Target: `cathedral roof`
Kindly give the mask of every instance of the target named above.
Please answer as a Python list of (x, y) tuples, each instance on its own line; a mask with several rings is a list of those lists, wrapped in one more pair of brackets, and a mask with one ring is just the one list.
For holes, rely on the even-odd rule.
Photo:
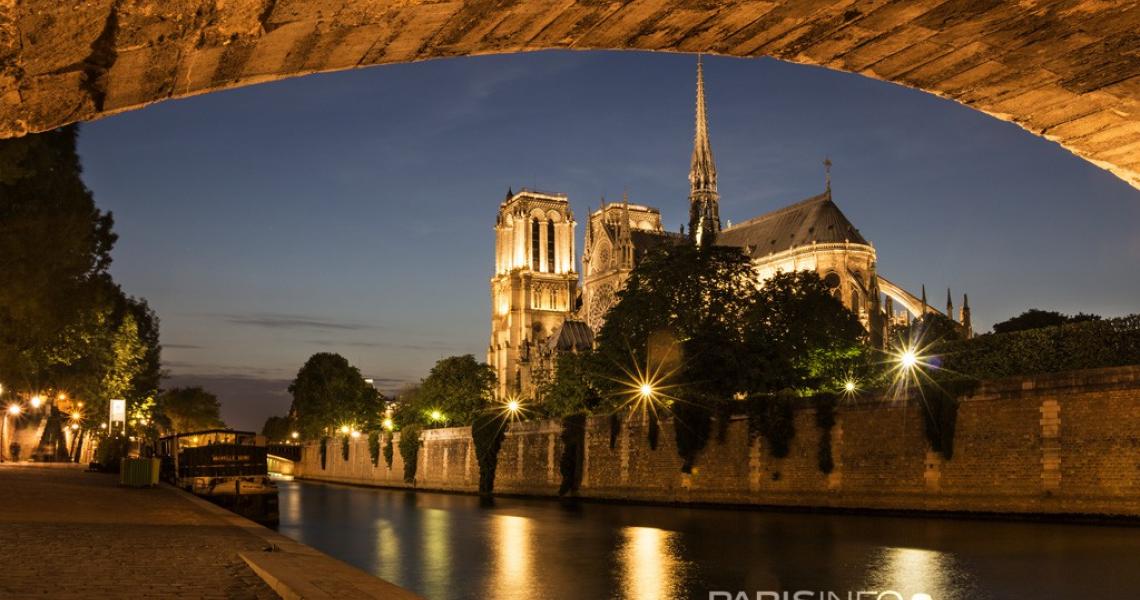
[(870, 245), (832, 200), (830, 191), (800, 202), (723, 229), (715, 240), (718, 245), (742, 247), (750, 257), (759, 257), (813, 243), (838, 243), (849, 242), (855, 244)]
[(631, 240), (635, 248), (636, 259), (638, 262), (648, 253), (659, 248), (667, 246), (674, 246), (689, 241), (687, 237), (678, 233), (662, 231), (636, 230), (630, 232)]
[(560, 352), (569, 351), (589, 351), (592, 347), (594, 334), (585, 322), (576, 320), (566, 320), (556, 334), (552, 334), (546, 341), (548, 349)]

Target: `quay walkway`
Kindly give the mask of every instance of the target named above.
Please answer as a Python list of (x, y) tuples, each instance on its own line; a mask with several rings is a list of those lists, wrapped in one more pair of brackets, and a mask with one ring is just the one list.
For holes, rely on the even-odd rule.
[(1, 463), (0, 468), (0, 598), (191, 598), (216, 599), (325, 598), (390, 598), (394, 600), (417, 599), (413, 594), (198, 498), (168, 486), (146, 489), (119, 488), (117, 476), (86, 472), (77, 466)]

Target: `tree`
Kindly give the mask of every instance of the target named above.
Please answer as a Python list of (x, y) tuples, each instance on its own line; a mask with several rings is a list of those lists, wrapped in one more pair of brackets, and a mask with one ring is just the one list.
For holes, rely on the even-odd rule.
[(539, 409), (548, 416), (561, 417), (577, 414), (586, 414), (598, 405), (600, 399), (597, 392), (591, 384), (591, 370), (596, 360), (592, 352), (564, 353), (558, 356), (553, 377), (544, 384), (538, 395), (540, 399)]
[(832, 295), (817, 273), (810, 271), (779, 272), (763, 282), (759, 289), (757, 302), (752, 304), (745, 319), (747, 354), (742, 366), (749, 381), (747, 386), (750, 394), (774, 393), (783, 390), (794, 390), (801, 393), (840, 390), (847, 379), (861, 375), (867, 370), (866, 351), (866, 333), (856, 316)]
[(111, 261), (110, 252), (116, 238), (112, 231), (113, 218), (95, 207), (92, 195), (80, 179), (81, 169), (76, 149), (77, 127), (71, 126), (47, 133), (0, 141), (0, 376), (4, 381), (31, 389), (58, 387), (57, 370), (75, 363), (82, 354), (74, 349), (76, 340), (95, 337), (98, 329), (111, 325), (101, 312), (113, 302), (116, 289), (106, 271)]
[(266, 421), (260, 433), (266, 437), (269, 442), (280, 442), (290, 440), (293, 429), (293, 424), (289, 417), (275, 416), (271, 416)]
[[(741, 387), (740, 372), (733, 357), (740, 356), (741, 324), (749, 306), (755, 301), (755, 276), (749, 259), (737, 248), (682, 244), (661, 249), (645, 257), (634, 269), (599, 332), (595, 376), (592, 382), (611, 406), (619, 402), (638, 372), (656, 372), (672, 384), (701, 383), (699, 387), (687, 391), (729, 398)], [(678, 353), (681, 372), (673, 373), (660, 369), (663, 357)], [(675, 342), (651, 345), (649, 340), (656, 335)], [(657, 356), (651, 357), (651, 349), (658, 349)]]
[(77, 127), (71, 126), (50, 132), (0, 141), (0, 379), (15, 388), (31, 391), (57, 390), (85, 402), (84, 432), (98, 421), (92, 415), (105, 415), (110, 398), (126, 398), (129, 414), (136, 419), (146, 417), (149, 428), (161, 373), (158, 319), (143, 300), (128, 296), (107, 273), (115, 240), (112, 215), (99, 210), (82, 180), (80, 163), (76, 151)]
[(486, 363), (478, 362), (472, 354), (444, 358), (437, 362), (423, 381), (415, 398), (416, 405), (409, 407), (418, 413), (425, 425), (436, 426), (447, 424), (471, 424), (477, 415), (490, 406), (496, 379), (495, 373)]
[(1054, 326), (1093, 320), (1101, 320), (1100, 316), (1091, 314), (1079, 313), (1073, 316), (1069, 316), (1056, 311), (1049, 311), (1038, 309), (1029, 309), (1021, 314), (1005, 321), (994, 324), (992, 329), (996, 333), (1007, 333)]
[(299, 431), (306, 439), (314, 439), (329, 435), (342, 425), (361, 431), (373, 430), (379, 426), (384, 400), (377, 390), (363, 378), (359, 370), (337, 353), (317, 353), (309, 358), (288, 388), (293, 397), (291, 411)]
[(175, 433), (182, 433), (225, 426), (220, 416), (220, 403), (216, 396), (200, 387), (196, 387), (173, 388), (160, 395), (157, 402), (157, 410), (168, 421), (170, 430)]

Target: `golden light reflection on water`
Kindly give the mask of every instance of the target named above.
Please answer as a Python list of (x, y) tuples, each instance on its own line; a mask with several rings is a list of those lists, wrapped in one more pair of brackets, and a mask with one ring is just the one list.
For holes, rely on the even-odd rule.
[(448, 510), (429, 508), (422, 508), (423, 551), (424, 569), (426, 577), (425, 588), (426, 596), (430, 598), (442, 598), (448, 596), (448, 576), (451, 570), (450, 537), (450, 522), (451, 514)]
[(661, 600), (680, 597), (688, 565), (680, 558), (677, 546), (678, 533), (651, 527), (628, 527), (622, 529), (623, 541), (618, 553), (621, 573), (623, 597), (632, 600)]
[(377, 521), (377, 563), (375, 571), (380, 577), (389, 581), (400, 578), (400, 557), (399, 538), (390, 521), (382, 519)]
[(961, 590), (963, 582), (958, 582), (953, 586), (949, 585), (958, 571), (953, 557), (945, 553), (922, 549), (894, 547), (883, 549), (881, 557), (872, 575), (873, 587), (880, 590), (887, 589), (898, 592), (906, 598), (910, 598), (917, 594), (926, 594), (941, 600), (950, 600), (961, 597), (954, 590)]
[(490, 592), (488, 597), (500, 599), (507, 598), (530, 598), (534, 596), (530, 587), (534, 582), (532, 570), (534, 549), (533, 547), (531, 519), (517, 516), (497, 515), (490, 520), (490, 526), (494, 552), (494, 562), (490, 580)]

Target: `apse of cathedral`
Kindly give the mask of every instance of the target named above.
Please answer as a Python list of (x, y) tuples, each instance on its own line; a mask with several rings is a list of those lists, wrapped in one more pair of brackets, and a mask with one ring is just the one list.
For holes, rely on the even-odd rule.
[(832, 292), (867, 328), (873, 343), (881, 344), (891, 326), (904, 325), (924, 314), (939, 313), (956, 321), (967, 336), (972, 335), (968, 298), (964, 300), (956, 320), (949, 289), (945, 314), (928, 304), (924, 287), (918, 297), (878, 274), (875, 248), (846, 217), (832, 198), (829, 161), (825, 161), (825, 190), (820, 194), (742, 222), (723, 226), (720, 219), (716, 169), (709, 134), (702, 63), (698, 58), (695, 133), (690, 172), (689, 225), (678, 232), (665, 231), (659, 208), (630, 202), (627, 195), (619, 202), (604, 203), (590, 213), (586, 224), (581, 279), (575, 269), (574, 230), (576, 225), (566, 195), (523, 190), (509, 193), (500, 206), (496, 228), (496, 269), (491, 281), (492, 329), (487, 363), (497, 372), (500, 396), (530, 397), (538, 383), (551, 376), (558, 353), (588, 350), (634, 267), (644, 256), (660, 246), (687, 243), (739, 247), (752, 261), (759, 284), (779, 271), (815, 270)]

